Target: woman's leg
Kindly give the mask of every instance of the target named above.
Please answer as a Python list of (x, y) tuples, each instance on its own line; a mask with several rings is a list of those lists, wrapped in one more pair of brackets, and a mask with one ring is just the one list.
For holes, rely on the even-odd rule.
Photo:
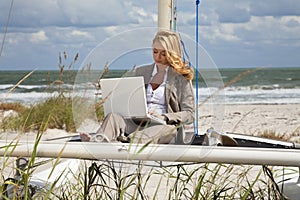
[(94, 136), (89, 135), (91, 134), (86, 133), (82, 133), (80, 134), (81, 140), (85, 142), (90, 141), (97, 141), (95, 137), (99, 136), (100, 135), (101, 136), (110, 142), (118, 141), (125, 142), (129, 142), (128, 138), (124, 135), (133, 132), (138, 129), (138, 125), (136, 124), (131, 120), (126, 120), (120, 115), (116, 113), (109, 113), (104, 119), (102, 123), (100, 128), (96, 131), (96, 135)]
[(118, 136), (124, 136), (126, 127), (126, 125), (125, 121), (121, 115), (114, 113), (109, 113), (105, 118), (101, 126), (97, 131), (97, 134), (103, 134), (111, 141), (116, 141)]
[[(152, 142), (150, 143), (168, 144), (174, 139), (178, 129), (174, 126), (168, 125), (153, 125), (148, 126), (140, 125), (135, 122), (131, 120), (125, 120), (121, 115), (114, 113), (109, 113), (105, 118), (101, 126), (97, 131), (97, 134), (101, 134), (107, 137), (109, 141), (115, 142), (119, 136), (125, 136), (125, 132), (133, 143), (145, 143)], [(85, 135), (81, 135), (82, 138)], [(86, 141), (88, 140), (83, 140)]]
[(139, 130), (132, 133), (128, 136), (130, 137), (132, 142), (135, 143), (147, 143), (149, 142), (157, 144), (168, 144), (174, 139), (177, 132), (177, 128), (175, 126), (169, 125), (154, 125), (152, 126), (141, 128)]

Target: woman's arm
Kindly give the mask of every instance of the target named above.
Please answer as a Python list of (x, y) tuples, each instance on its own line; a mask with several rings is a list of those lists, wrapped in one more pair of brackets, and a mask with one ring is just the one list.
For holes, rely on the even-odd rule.
[[(176, 90), (176, 94), (170, 95), (170, 99), (168, 107), (168, 113), (166, 114), (165, 115), (167, 119), (167, 123), (170, 124), (188, 124), (194, 122), (195, 112), (195, 103), (194, 92), (193, 87), (191, 81), (188, 81), (182, 77), (181, 81), (176, 82), (175, 86)], [(171, 93), (173, 92), (175, 91), (171, 91)]]

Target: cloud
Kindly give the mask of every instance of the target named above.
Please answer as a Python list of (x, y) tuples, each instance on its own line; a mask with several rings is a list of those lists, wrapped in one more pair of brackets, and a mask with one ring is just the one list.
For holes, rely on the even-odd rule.
[(249, 5), (243, 1), (240, 1), (229, 0), (225, 1), (218, 1), (217, 3), (219, 4), (216, 8), (215, 10), (218, 15), (219, 21), (219, 22), (224, 23), (244, 23), (249, 21), (251, 17), (251, 16), (249, 12)]
[(79, 1), (67, 0), (62, 1), (58, 1), (58, 5), (63, 12), (70, 24), (80, 26), (99, 26), (116, 25), (124, 23), (137, 23), (134, 19), (128, 17), (128, 9), (129, 9), (123, 1), (116, 1), (94, 0)]
[(45, 31), (42, 30), (35, 33), (32, 33), (30, 39), (31, 42), (33, 43), (37, 43), (47, 41), (49, 39), (46, 35)]
[(289, 16), (293, 15), (298, 16), (300, 15), (300, 1), (298, 0), (285, 0), (283, 1), (279, 0), (273, 1), (275, 0), (265, 0), (263, 1), (250, 1), (250, 11), (251, 15), (258, 16), (271, 16), (278, 17), (285, 16)]
[[(72, 0), (43, 0), (42, 2), (39, 0), (28, 0), (26, 1), (18, 1), (14, 3), (10, 26), (21, 27), (34, 27), (57, 26), (63, 27), (72, 26), (92, 27), (95, 26), (105, 26), (126, 24), (130, 23), (135, 24), (140, 22), (140, 17), (148, 17), (149, 15), (144, 8), (137, 6), (132, 6), (133, 4), (128, 1), (86, 0), (80, 0), (76, 1)], [(10, 4), (8, 0), (6, 2), (0, 5), (1, 11), (3, 10), (0, 15), (0, 25), (3, 26), (5, 25)]]
[(291, 17), (285, 17), (281, 19), (283, 20), (285, 25), (290, 28), (299, 28), (300, 26), (300, 17), (293, 16)]
[[(121, 32), (143, 27), (157, 27), (157, 1), (141, 0), (136, 1), (130, 0), (42, 0), (27, 0), (25, 1), (15, 1), (4, 47), (3, 55), (0, 59), (0, 66), (33, 65), (56, 66), (58, 52), (79, 53), (80, 58), (84, 58), (86, 54), (101, 42)], [(300, 63), (299, 58), (293, 55), (300, 52), (300, 0), (266, 0), (262, 1), (246, 0), (202, 0), (199, 9), (199, 39), (214, 58), (222, 65), (242, 65), (244, 60), (248, 65), (262, 61), (273, 63)], [(177, 30), (195, 38), (195, 2), (190, 0), (179, 0), (177, 4)], [(0, 38), (3, 38), (4, 29), (7, 22), (8, 11), (10, 6), (10, 0), (0, 2)], [(262, 59), (258, 58), (260, 51), (268, 53), (269, 57)], [(143, 39), (148, 39), (143, 36), (137, 36)]]
[[(65, 18), (62, 11), (58, 6), (56, 1), (46, 0), (41, 1), (37, 0), (30, 0), (26, 1), (14, 1), (10, 24), (11, 27), (31, 27), (50, 26), (54, 25), (59, 26), (63, 26), (66, 22)], [(2, 20), (0, 20), (1, 25), (5, 24), (7, 17), (7, 13), (4, 12)], [(1, 10), (8, 11), (9, 5), (8, 5), (10, 1), (5, 1), (7, 5), (2, 5)]]
[(86, 31), (73, 30), (71, 33), (72, 36), (85, 37), (86, 38), (90, 37), (90, 34)]

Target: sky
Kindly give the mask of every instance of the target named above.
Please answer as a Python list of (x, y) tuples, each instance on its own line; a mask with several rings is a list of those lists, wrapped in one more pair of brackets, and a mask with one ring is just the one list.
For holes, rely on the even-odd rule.
[[(11, 14), (4, 43), (3, 41), (12, 0), (0, 0), (0, 43), (3, 48), (0, 58), (0, 70), (14, 69), (21, 70), (43, 69), (52, 70), (58, 70), (59, 54), (65, 52), (68, 56), (64, 63), (70, 63), (78, 52), (79, 57), (74, 67), (79, 68), (84, 61), (97, 46), (119, 34), (128, 31), (133, 34), (137, 33), (136, 40), (145, 39), (149, 44), (152, 38), (133, 30), (151, 27), (157, 27), (157, 0), (41, 0), (14, 0)], [(267, 0), (261, 1), (255, 0), (202, 0), (199, 6), (199, 43), (211, 58), (217, 67), (259, 67), (263, 66), (276, 67), (300, 67), (300, 0)], [(194, 0), (177, 0), (177, 31), (185, 34), (191, 38), (195, 38), (196, 7)], [(132, 41), (121, 35), (124, 40), (119, 49), (131, 46)], [(126, 61), (136, 64), (132, 59), (143, 58), (137, 54)], [(103, 55), (109, 57), (110, 48), (106, 47)], [(108, 41), (107, 46), (117, 44)]]

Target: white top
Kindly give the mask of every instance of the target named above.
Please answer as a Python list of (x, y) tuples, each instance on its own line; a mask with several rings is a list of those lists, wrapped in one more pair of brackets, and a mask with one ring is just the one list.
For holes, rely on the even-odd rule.
[[(167, 74), (169, 67), (167, 67), (163, 82), (157, 89), (153, 90), (151, 84), (148, 84), (146, 92), (146, 97), (147, 101), (148, 111), (155, 110), (156, 113), (159, 114), (164, 114), (167, 112), (166, 109), (167, 108), (165, 102), (165, 89), (167, 77)], [(153, 70), (151, 79), (151, 81), (153, 77), (157, 72), (157, 67), (156, 64)]]

